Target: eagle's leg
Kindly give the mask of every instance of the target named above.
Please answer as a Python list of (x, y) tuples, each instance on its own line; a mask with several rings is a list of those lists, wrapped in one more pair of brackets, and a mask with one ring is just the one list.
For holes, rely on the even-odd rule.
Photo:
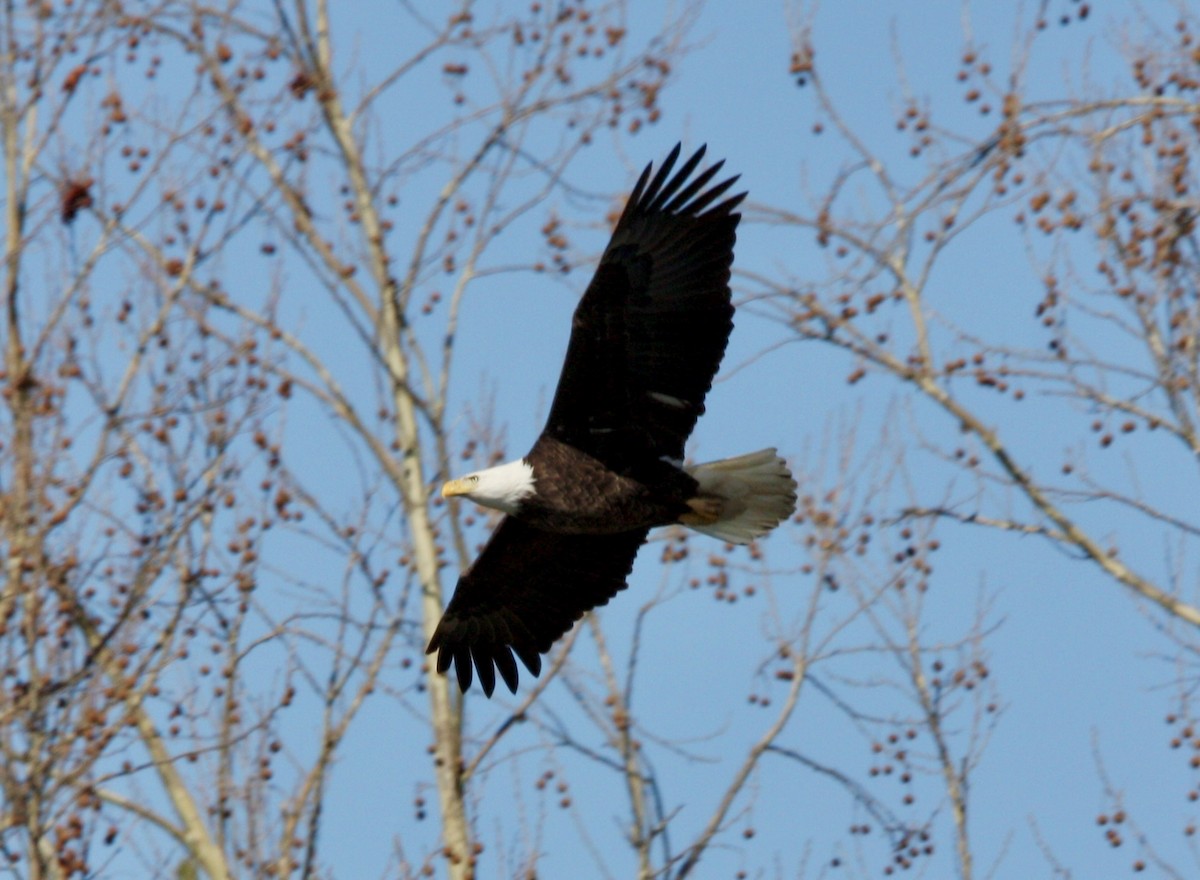
[(690, 511), (680, 516), (679, 521), (682, 525), (693, 526), (706, 526), (711, 525), (719, 521), (724, 509), (724, 505), (721, 499), (714, 497), (698, 497), (690, 498), (686, 503)]

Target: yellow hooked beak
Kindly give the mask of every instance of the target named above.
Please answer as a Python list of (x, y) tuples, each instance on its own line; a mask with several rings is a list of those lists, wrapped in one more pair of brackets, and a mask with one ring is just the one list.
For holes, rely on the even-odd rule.
[(458, 496), (469, 495), (475, 481), (473, 478), (468, 477), (448, 481), (444, 483), (441, 490), (441, 494), (443, 498), (448, 498)]

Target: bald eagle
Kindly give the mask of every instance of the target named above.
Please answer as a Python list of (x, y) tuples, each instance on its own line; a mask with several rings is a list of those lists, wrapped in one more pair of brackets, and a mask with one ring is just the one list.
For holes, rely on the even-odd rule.
[(517, 657), (535, 677), (543, 655), (586, 611), (604, 604), (625, 586), (636, 555), (652, 527), (678, 523), (730, 543), (744, 544), (767, 533), (795, 511), (796, 483), (774, 448), (701, 465), (684, 465), (684, 446), (700, 414), (734, 323), (729, 281), (742, 192), (719, 201), (738, 177), (708, 186), (723, 165), (722, 161), (693, 176), (706, 151), (702, 147), (671, 176), (681, 148), (677, 145), (654, 175), (648, 164), (634, 187), (594, 275), (575, 312), (565, 361), (545, 428), (526, 457), (444, 483), (442, 496), (465, 498), (505, 514), (476, 561), (462, 576), (428, 647), (443, 675), (453, 662), (462, 691), (471, 687), (473, 665), (485, 694), (492, 696), (496, 669), (511, 692), (517, 692)]

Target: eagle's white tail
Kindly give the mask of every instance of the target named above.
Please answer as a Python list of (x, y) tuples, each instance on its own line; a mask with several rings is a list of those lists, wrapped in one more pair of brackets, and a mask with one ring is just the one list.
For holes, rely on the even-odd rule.
[(768, 533), (795, 511), (797, 482), (774, 447), (740, 456), (686, 467), (686, 471), (699, 483), (699, 498), (718, 498), (718, 512), (713, 522), (699, 522), (700, 517), (688, 518), (687, 525), (694, 530), (733, 544), (745, 544)]

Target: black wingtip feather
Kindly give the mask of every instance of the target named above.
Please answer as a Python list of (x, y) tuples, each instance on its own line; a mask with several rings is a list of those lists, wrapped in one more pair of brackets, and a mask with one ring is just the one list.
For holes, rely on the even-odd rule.
[(464, 643), (456, 648), (454, 652), (454, 661), (456, 674), (460, 689), (464, 693), (470, 688), (473, 678), (471, 653), (469, 647)]
[(661, 209), (666, 213), (692, 213), (692, 208), (687, 204), (720, 170), (724, 164), (723, 159), (702, 172), (684, 189)]
[(653, 203), (657, 198), (660, 191), (667, 179), (681, 151), (681, 144), (677, 143), (660, 166), (657, 172), (646, 190), (645, 197)]
[(627, 200), (626, 205), (621, 217), (618, 222), (618, 226), (625, 222), (640, 200), (645, 188), (653, 167), (653, 163), (648, 163), (643, 170), (636, 183), (633, 190)]
[[(653, 200), (641, 210), (645, 213), (654, 213), (664, 210), (663, 206), (686, 182), (688, 178), (699, 164), (706, 151), (706, 146), (701, 146), (684, 164), (679, 170), (661, 190), (653, 194)], [(676, 152), (680, 149), (677, 143)]]
[(495, 663), (505, 684), (512, 693), (516, 693), (518, 682), (518, 669), (510, 647), (501, 645), (494, 658)]
[(493, 664), (492, 646), (488, 645), (472, 651), (474, 662), (480, 685), (486, 697), (490, 698), (495, 688), (495, 668)]
[[(701, 216), (706, 209), (732, 187), (738, 180), (741, 175), (736, 175), (715, 185), (697, 197), (694, 202), (688, 205), (688, 212), (693, 216)], [(712, 211), (716, 213), (719, 209), (722, 213), (727, 213), (747, 194), (743, 193), (741, 195), (732, 197)], [(736, 197), (737, 201), (727, 207), (725, 206)]]
[(513, 644), (513, 650), (532, 675), (536, 677), (540, 674), (541, 668), (541, 657), (539, 653), (529, 645), (521, 643)]
[(448, 648), (443, 646), (438, 649), (436, 664), (437, 671), (441, 674), (445, 674), (449, 669), (453, 656), (453, 652)]

